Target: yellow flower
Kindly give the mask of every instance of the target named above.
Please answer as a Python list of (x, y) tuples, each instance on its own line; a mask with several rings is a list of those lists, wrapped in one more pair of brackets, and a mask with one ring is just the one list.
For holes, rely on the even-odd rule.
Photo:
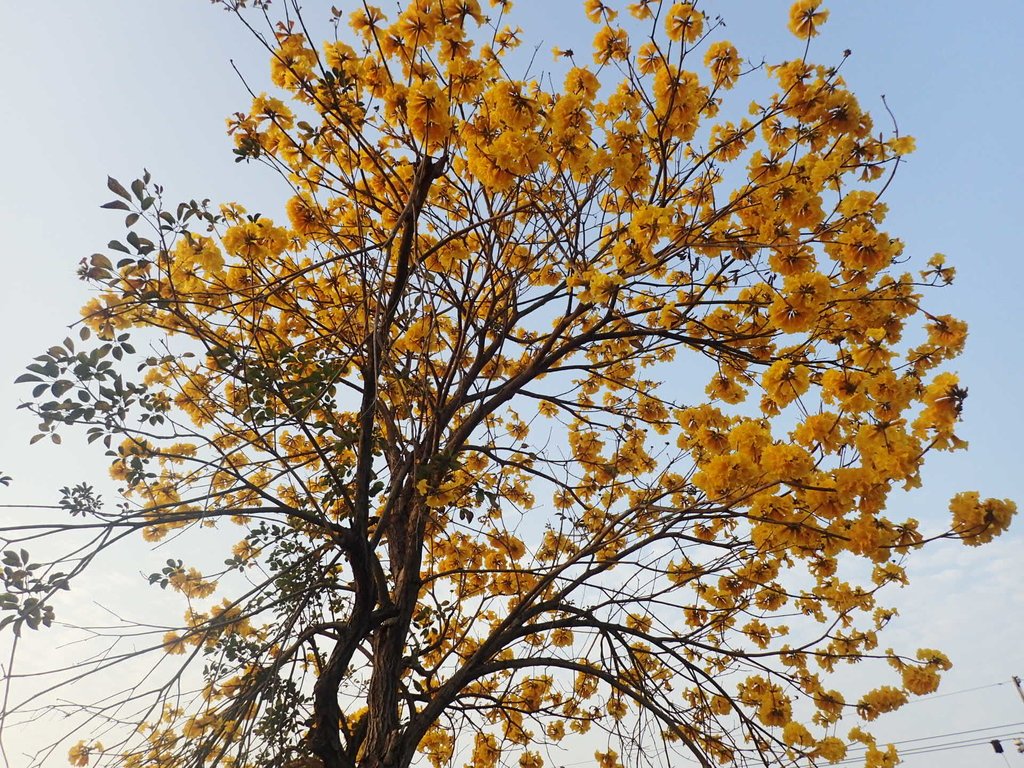
[(616, 721), (623, 719), (628, 712), (628, 706), (619, 698), (614, 698), (607, 701), (606, 709), (609, 715)]
[(759, 648), (764, 649), (768, 647), (771, 637), (770, 629), (762, 622), (758, 620), (754, 620), (749, 622), (743, 627), (743, 631)]
[(916, 656), (917, 659), (924, 662), (931, 667), (947, 671), (953, 667), (947, 655), (940, 651), (933, 649), (922, 648), (917, 651)]
[(164, 651), (171, 655), (180, 655), (185, 653), (186, 649), (186, 645), (184, 639), (177, 633), (172, 631), (167, 633), (163, 637)]
[(734, 85), (740, 74), (741, 60), (735, 46), (726, 41), (719, 41), (710, 45), (706, 51), (704, 60), (714, 79), (714, 85), (729, 88)]
[(758, 709), (758, 717), (763, 724), (769, 726), (782, 726), (791, 721), (792, 714), (791, 701), (776, 687), (772, 686), (766, 690), (760, 701)]
[(958, 351), (963, 348), (967, 335), (967, 326), (965, 322), (949, 315), (941, 315), (933, 318), (927, 326), (929, 342), (937, 346)]
[(417, 83), (410, 87), (406, 99), (406, 109), (410, 128), (415, 136), (425, 142), (428, 148), (439, 147), (447, 136), (452, 124), (449, 114), (449, 101), (446, 93), (442, 91), (434, 80)]
[(546, 732), (549, 738), (556, 742), (564, 738), (565, 732), (564, 721), (560, 720), (556, 720), (547, 725)]
[(271, 256), (277, 256), (286, 248), (288, 240), (286, 231), (282, 228), (276, 227), (267, 219), (259, 219), (255, 221), (245, 221), (229, 228), (225, 233), (222, 241), (225, 249), (230, 253), (251, 261), (261, 261)]
[(668, 38), (674, 41), (684, 40), (689, 43), (695, 42), (701, 36), (703, 29), (703, 16), (690, 2), (675, 3), (669, 11), (665, 19), (665, 27)]
[(660, 3), (660, 0), (640, 0), (631, 4), (627, 7), (630, 13), (634, 18), (641, 20), (649, 19), (653, 17), (653, 13), (650, 6), (655, 3)]
[(501, 754), (501, 750), (494, 735), (493, 734), (477, 733), (474, 741), (474, 745), (472, 753), (472, 765), (476, 768), (494, 768), (497, 764)]
[(893, 768), (899, 763), (899, 758), (895, 745), (889, 744), (883, 752), (874, 745), (869, 745), (864, 756), (864, 762), (865, 768)]
[(738, 383), (735, 379), (720, 373), (713, 377), (705, 389), (706, 393), (713, 399), (719, 400), (731, 404), (735, 404), (741, 402), (746, 398), (747, 392), (745, 388)]
[(585, 14), (590, 21), (594, 23), (600, 23), (602, 20), (609, 21), (615, 18), (617, 13), (606, 5), (602, 0), (585, 0), (583, 5)]
[(902, 680), (904, 688), (915, 695), (927, 695), (933, 693), (938, 689), (940, 681), (939, 675), (933, 668), (927, 667), (906, 666), (902, 672)]
[(644, 633), (649, 633), (652, 626), (652, 618), (648, 615), (639, 615), (631, 613), (627, 615), (626, 622), (626, 626), (639, 632)]
[(818, 28), (827, 20), (829, 12), (821, 8), (821, 0), (799, 0), (790, 8), (789, 30), (796, 36), (805, 39), (818, 35)]
[(889, 146), (894, 154), (902, 156), (914, 152), (916, 148), (916, 143), (914, 138), (910, 136), (904, 136), (893, 139), (889, 142)]
[(352, 30), (364, 36), (371, 35), (384, 19), (384, 15), (380, 8), (370, 5), (365, 5), (362, 9), (353, 12), (349, 18), (349, 25)]
[(103, 751), (103, 745), (99, 742), (95, 742), (89, 746), (83, 739), (72, 746), (68, 753), (68, 760), (71, 765), (81, 768), (88, 766), (91, 753)]
[(864, 694), (857, 705), (857, 711), (862, 719), (870, 721), (875, 719), (881, 714), (897, 710), (907, 702), (908, 698), (905, 692), (891, 686), (882, 686)]
[(566, 628), (556, 628), (551, 635), (551, 642), (556, 647), (569, 647), (574, 641), (574, 635), (572, 631)]
[(286, 202), (286, 212), (293, 230), (302, 237), (308, 237), (318, 232), (322, 233), (326, 232), (328, 228), (324, 218), (324, 213), (314, 201), (302, 195), (295, 195)]
[(598, 32), (593, 41), (594, 57), (595, 62), (603, 65), (613, 61), (625, 61), (629, 54), (629, 41), (627, 33), (622, 29), (604, 25)]
[(729, 698), (717, 694), (712, 697), (710, 704), (711, 711), (719, 715), (727, 715), (732, 711), (733, 707), (732, 703)]
[(270, 97), (265, 94), (260, 94), (254, 98), (252, 105), (252, 115), (264, 121), (268, 121), (282, 129), (288, 129), (293, 125), (294, 119), (292, 111), (278, 98)]
[(1003, 532), (1008, 529), (1011, 519), (1016, 512), (1016, 504), (1008, 499), (1001, 500), (990, 498), (982, 502), (977, 491), (959, 493), (951, 500), (949, 508), (953, 516), (953, 532), (959, 536), (964, 543), (970, 546), (977, 546), (990, 541)]
[(183, 570), (175, 571), (169, 578), (170, 586), (187, 597), (200, 599), (210, 596), (216, 590), (217, 582), (204, 580), (201, 573), (196, 568), (190, 568), (187, 572)]
[(813, 754), (826, 760), (830, 763), (836, 763), (842, 760), (847, 754), (847, 748), (844, 742), (838, 738), (834, 737), (827, 737), (817, 743)]
[(791, 746), (806, 747), (814, 744), (814, 740), (807, 728), (801, 724), (796, 722), (791, 722), (786, 724), (783, 730), (783, 739), (785, 743)]
[(784, 407), (806, 393), (810, 386), (810, 371), (805, 365), (794, 365), (791, 361), (778, 360), (763, 374), (761, 382), (766, 394), (776, 402), (780, 408)]
[(540, 414), (546, 417), (555, 417), (558, 413), (558, 406), (548, 400), (541, 400), (538, 405), (538, 410)]

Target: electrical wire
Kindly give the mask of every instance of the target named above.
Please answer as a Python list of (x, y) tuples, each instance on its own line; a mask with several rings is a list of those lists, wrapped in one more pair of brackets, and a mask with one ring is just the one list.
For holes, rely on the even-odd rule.
[[(900, 757), (928, 754), (949, 749), (959, 749), (977, 746), (990, 745), (992, 740), (1017, 738), (1024, 734), (1021, 730), (1007, 734), (993, 734), (941, 744), (926, 744), (899, 750)], [(1020, 726), (1024, 726), (1024, 721), (1006, 724), (970, 729), (960, 731), (888, 742), (883, 747), (890, 743), (897, 746), (940, 739)], [(988, 689), (1008, 684), (1007, 680), (990, 684), (912, 699), (908, 704)], [(847, 758), (833, 765), (845, 765), (859, 763), (863, 757), (862, 753)], [(560, 768), (570, 768), (594, 763), (588, 760), (571, 763), (560, 764)], [(852, 746), (851, 750), (866, 750), (867, 746)]]
[[(959, 749), (978, 746), (990, 746), (993, 740), (1013, 739), (1024, 736), (1024, 730), (1018, 730), (1002, 733), (990, 733), (980, 736), (937, 744), (921, 744), (904, 749), (899, 749), (900, 758), (916, 755), (921, 755), (953, 749)], [(1024, 726), (1024, 721), (921, 737), (890, 742), (880, 745), (883, 749), (891, 743), (898, 748), (903, 745), (971, 734), (979, 734), (984, 732)], [(864, 754), (853, 754), (831, 765), (841, 766), (861, 763)], [(593, 759), (569, 763), (559, 763), (559, 768), (573, 768), (584, 765), (593, 765)], [(867, 746), (854, 746), (850, 750), (866, 750)]]
[(1024, 732), (1019, 731), (1014, 733), (997, 735), (990, 739), (988, 737), (978, 740), (970, 740), (936, 745), (900, 752), (901, 758), (905, 756), (921, 755), (950, 750), (981, 746), (991, 747), (992, 740), (999, 740), (1020, 737)]
[(932, 694), (925, 696), (913, 698), (907, 704), (919, 703), (925, 701), (977, 691), (1000, 686), (1007, 685), (1009, 681), (1005, 681), (985, 685), (943, 693)]
[[(953, 732), (924, 737), (920, 737), (911, 739), (907, 739), (891, 742), (897, 746), (915, 742), (926, 741), (987, 731), (1008, 728), (1014, 728), (1018, 726), (1024, 726), (1024, 722), (1015, 722), (1012, 723), (994, 726), (975, 728), (957, 732)], [(855, 747), (858, 749), (866, 749), (866, 747)]]
[[(1024, 735), (1024, 731), (1019, 730), (1006, 733), (987, 734), (986, 736), (935, 744), (928, 744), (899, 751), (900, 758), (918, 755), (923, 755), (932, 753), (979, 746), (990, 746), (993, 740), (999, 740), (1016, 738)], [(863, 755), (856, 755), (845, 759), (833, 765), (841, 765), (860, 764), (863, 759)]]

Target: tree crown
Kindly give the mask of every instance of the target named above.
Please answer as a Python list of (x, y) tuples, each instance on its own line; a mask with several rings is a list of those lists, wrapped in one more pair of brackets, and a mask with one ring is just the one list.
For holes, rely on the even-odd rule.
[[(168, 544), (236, 532), (222, 567), (171, 559), (149, 581), (183, 595), (184, 623), (149, 637), (149, 650), (182, 663), (159, 681), (77, 714), (111, 736), (72, 747), (72, 764), (367, 767), (410, 765), (419, 752), (434, 765), (542, 767), (552, 751), (597, 728), (609, 734), (594, 760), (603, 768), (638, 762), (642, 747), (682, 752), (704, 765), (742, 760), (839, 761), (859, 742), (871, 766), (895, 759), (864, 729), (836, 730), (843, 715), (870, 720), (936, 688), (948, 661), (939, 650), (879, 651), (877, 633), (893, 615), (875, 596), (881, 586), (905, 580), (904, 557), (927, 542), (916, 520), (889, 520), (884, 507), (893, 488), (917, 486), (926, 454), (965, 447), (955, 432), (967, 390), (943, 366), (964, 348), (965, 324), (924, 308), (923, 294), (954, 279), (942, 255), (912, 266), (885, 224), (883, 193), (913, 139), (879, 132), (835, 67), (811, 63), (808, 47), (828, 14), (816, 0), (798, 0), (788, 17), (798, 56), (766, 67), (745, 61), (701, 3), (583, 3), (595, 33), (591, 57), (557, 48), (551, 70), (515, 77), (522, 31), (506, 22), (510, 1), (413, 0), (392, 15), (370, 5), (332, 14), (333, 40), (317, 46), (297, 7), (223, 1), (267, 45), (274, 95), (254, 91), (250, 108), (229, 118), (237, 159), (276, 169), (289, 193), (278, 221), (237, 204), (169, 203), (148, 174), (126, 186), (108, 182), (129, 233), (79, 267), (98, 294), (84, 308), (80, 342), (67, 339), (28, 366), (41, 438), (75, 425), (106, 449), (126, 502), (109, 512), (88, 485), (65, 489), (61, 507), (84, 520), (60, 527), (95, 536), (63, 562), (31, 570), (27, 552), (8, 550), (4, 623), (16, 631), (52, 621), (48, 601), (100, 553), (131, 536)], [(968, 492), (953, 499), (950, 535), (980, 545), (1007, 527), (1014, 504)], [(849, 702), (827, 680), (837, 664), (882, 658), (895, 669), (895, 681)], [(731, 95), (769, 83), (769, 91), (739, 112)], [(135, 651), (96, 666), (129, 664)], [(37, 536), (11, 528), (7, 542)]]

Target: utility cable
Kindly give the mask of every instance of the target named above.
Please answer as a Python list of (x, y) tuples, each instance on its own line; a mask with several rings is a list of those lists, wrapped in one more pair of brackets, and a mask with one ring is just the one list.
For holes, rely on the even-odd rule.
[(951, 696), (1007, 685), (1008, 681), (994, 683), (975, 687), (942, 693), (931, 694), (926, 696), (917, 697), (908, 701), (907, 704), (911, 704)]
[[(990, 746), (993, 740), (1012, 739), (1022, 735), (1023, 731), (1014, 731), (1007, 733), (989, 734), (985, 736), (937, 744), (922, 745), (899, 751), (900, 758), (937, 752), (980, 746)], [(864, 755), (855, 755), (834, 764), (838, 765), (861, 764)]]
[[(995, 726), (983, 727), (948, 733), (910, 739), (904, 739), (897, 741), (886, 743), (891, 743), (897, 746), (915, 742), (926, 741), (987, 731), (1008, 728), (1014, 728), (1018, 726), (1024, 726), (1024, 721)], [(859, 746), (855, 749), (866, 749), (866, 747)]]

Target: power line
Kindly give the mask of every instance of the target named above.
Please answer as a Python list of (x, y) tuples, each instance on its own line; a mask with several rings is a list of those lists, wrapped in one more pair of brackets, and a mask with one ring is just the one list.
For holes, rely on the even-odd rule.
[(943, 693), (933, 694), (912, 699), (906, 704), (918, 703), (924, 701), (952, 696), (1000, 686), (1007, 685), (1008, 681), (1003, 681), (995, 683), (959, 690)]
[[(1024, 732), (1019, 729), (1003, 733), (989, 733), (983, 736), (936, 744), (924, 744), (906, 749), (899, 749), (900, 757), (928, 754), (945, 750), (990, 745), (992, 740), (1019, 738)], [(1024, 726), (1024, 722), (1012, 723), (916, 738), (884, 743), (881, 749), (891, 744), (896, 747), (900, 745), (964, 735)], [(833, 764), (842, 765), (860, 763), (864, 755), (853, 755)], [(592, 759), (570, 763), (559, 763), (560, 768), (572, 768), (593, 763)], [(850, 749), (868, 749), (862, 745)]]
[[(993, 739), (1008, 739), (1022, 736), (1021, 730), (1005, 734), (988, 734), (983, 737), (959, 740), (943, 744), (926, 744), (899, 751), (901, 757), (928, 754), (939, 751), (989, 745)], [(1024, 725), (1023, 721), (994, 726), (982, 727), (966, 730), (900, 740), (886, 743), (896, 746), (952, 737), (1016, 727)], [(916, 698), (906, 703), (912, 703), (962, 694), (1007, 685), (1008, 681), (1003, 681), (970, 688)], [(841, 765), (858, 763), (864, 755), (855, 755), (834, 764)], [(562, 768), (570, 768), (593, 763), (589, 760), (571, 763), (561, 763)], [(866, 750), (867, 746), (851, 746), (850, 750)], [(1018, 691), (1024, 699), (1024, 692), (1018, 687)]]
[(998, 734), (984, 737), (980, 739), (966, 740), (951, 742), (943, 744), (930, 745), (900, 752), (900, 756), (910, 756), (920, 754), (925, 754), (952, 749), (957, 749), (975, 746), (990, 746), (993, 740), (1009, 739), (1019, 737), (1023, 732), (1017, 731), (1006, 734)]
[(980, 737), (958, 740), (937, 744), (924, 745), (905, 750), (900, 754), (922, 754), (943, 749), (954, 746), (990, 745), (993, 740), (1009, 739), (1020, 736), (1022, 732), (1018, 730), (1006, 733), (990, 734)]
[[(905, 757), (979, 746), (990, 746), (992, 740), (1009, 739), (1018, 737), (1022, 734), (1021, 730), (1007, 733), (991, 734), (979, 738), (960, 740), (937, 744), (922, 745), (905, 750), (899, 750), (900, 759)], [(859, 764), (863, 759), (863, 755), (857, 755), (835, 763), (837, 765)]]
[[(897, 746), (914, 742), (927, 741), (944, 738), (1007, 728), (1014, 728), (1018, 726), (1024, 726), (1024, 721), (995, 726), (983, 727), (966, 730), (910, 739), (905, 739), (893, 742), (887, 742)], [(856, 747), (856, 749), (866, 749), (866, 747)]]

